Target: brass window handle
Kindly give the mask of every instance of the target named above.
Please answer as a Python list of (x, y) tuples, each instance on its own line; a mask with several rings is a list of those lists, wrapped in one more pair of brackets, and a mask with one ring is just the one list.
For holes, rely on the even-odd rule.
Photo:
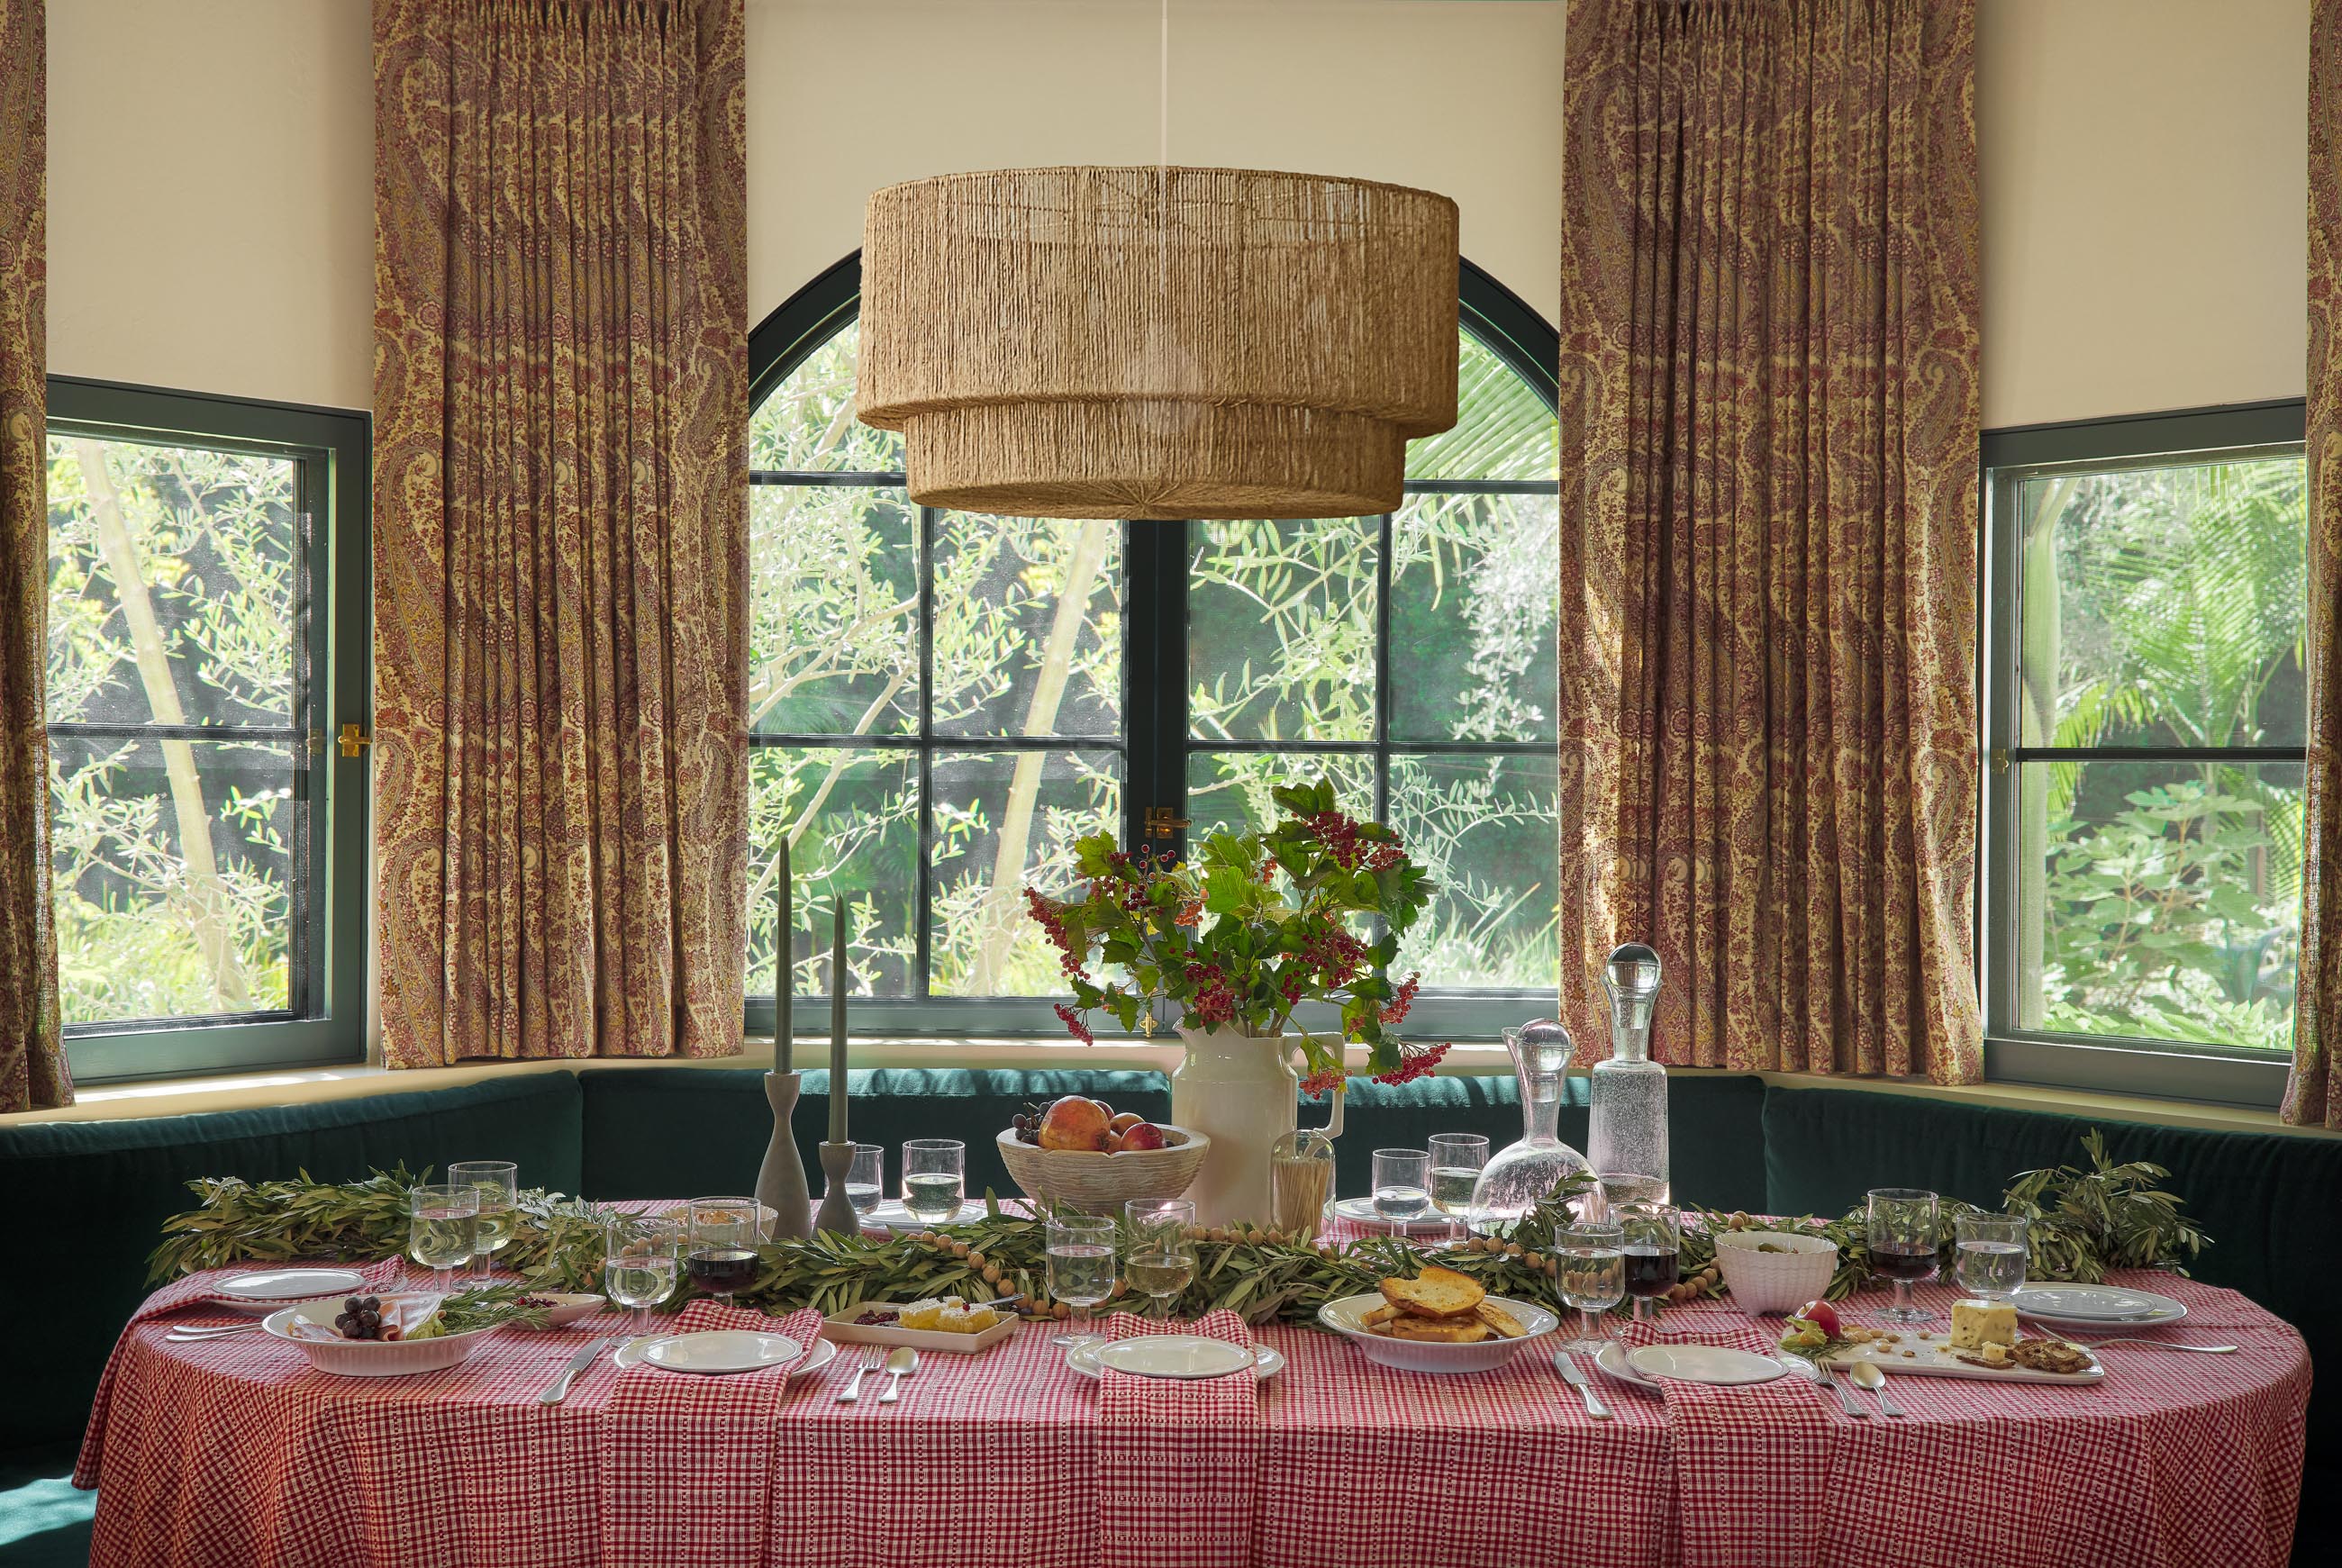
[(341, 756), (356, 758), (372, 741), (372, 735), (357, 724), (352, 723), (341, 726), (338, 742)]
[(1176, 816), (1171, 807), (1164, 806), (1151, 806), (1146, 809), (1143, 820), (1146, 836), (1156, 838), (1171, 838), (1178, 831), (1191, 825), (1189, 819)]

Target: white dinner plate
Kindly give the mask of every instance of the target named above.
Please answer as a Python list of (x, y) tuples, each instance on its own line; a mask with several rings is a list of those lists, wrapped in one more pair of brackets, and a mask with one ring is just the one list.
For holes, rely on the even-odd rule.
[(1444, 1234), (1450, 1230), (1449, 1217), (1433, 1209), (1411, 1219), (1395, 1220), (1378, 1213), (1370, 1197), (1356, 1197), (1332, 1202), (1326, 1212), (1334, 1218), (1379, 1231), (1410, 1235)]
[(1606, 1343), (1593, 1359), (1597, 1369), (1616, 1381), (1647, 1390), (1657, 1390), (1663, 1385), (1640, 1373), (1626, 1360), (1626, 1347), (1618, 1341)]
[(2013, 1301), (2020, 1316), (2055, 1324), (2087, 1326), (2157, 1326), (2179, 1322), (2187, 1316), (2187, 1305), (2174, 1298), (2143, 1291), (2103, 1285), (2027, 1284), (2017, 1289)]
[[(687, 1336), (647, 1336), (633, 1339), (619, 1349), (613, 1359), (615, 1367), (621, 1371), (646, 1362), (650, 1350), (672, 1339)], [(837, 1353), (836, 1345), (825, 1339), (816, 1342), (804, 1363), (792, 1375), (792, 1379), (810, 1373), (827, 1364)], [(754, 1337), (778, 1339), (785, 1336), (758, 1335)], [(653, 1361), (649, 1364), (664, 1366), (664, 1363)], [(711, 1368), (707, 1374), (716, 1374)]]
[(644, 1348), (642, 1359), (665, 1370), (716, 1374), (753, 1371), (792, 1361), (804, 1348), (789, 1336), (741, 1330), (717, 1330), (677, 1334), (658, 1339)]
[(294, 1268), (250, 1272), (227, 1278), (217, 1286), (222, 1294), (248, 1302), (281, 1304), (338, 1295), (366, 1293), (365, 1276), (355, 1271), (334, 1268)]
[(956, 1214), (947, 1219), (926, 1219), (914, 1216), (899, 1199), (888, 1199), (860, 1216), (865, 1226), (879, 1226), (891, 1231), (919, 1230), (940, 1224), (968, 1224), (986, 1218), (986, 1210), (984, 1203), (964, 1200)]
[(1182, 1334), (1146, 1334), (1109, 1342), (1098, 1347), (1096, 1356), (1102, 1365), (1134, 1375), (1182, 1380), (1215, 1378), (1240, 1371), (1253, 1361), (1246, 1348), (1211, 1336)]
[(1719, 1385), (1751, 1384), (1772, 1381), (1786, 1374), (1787, 1369), (1772, 1358), (1725, 1347), (1693, 1343), (1648, 1344), (1636, 1349), (1628, 1356), (1629, 1364), (1649, 1378)]
[[(1072, 1371), (1091, 1378), (1100, 1378), (1103, 1369), (1099, 1354), (1111, 1345), (1130, 1345), (1145, 1343), (1146, 1338), (1163, 1339), (1176, 1336), (1145, 1336), (1115, 1342), (1093, 1341), (1068, 1350), (1066, 1363)], [(1276, 1376), (1286, 1364), (1286, 1360), (1277, 1350), (1264, 1344), (1256, 1344), (1253, 1353), (1253, 1362), (1257, 1378)], [(1187, 1377), (1225, 1375), (1225, 1373), (1194, 1373), (1135, 1372), (1135, 1375)], [(1241, 1370), (1241, 1361), (1225, 1370)], [(1218, 1345), (1226, 1342), (1210, 1341)]]

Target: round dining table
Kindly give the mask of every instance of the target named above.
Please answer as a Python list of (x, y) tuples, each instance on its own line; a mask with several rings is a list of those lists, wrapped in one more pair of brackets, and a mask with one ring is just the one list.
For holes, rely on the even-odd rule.
[[(707, 1379), (596, 1360), (557, 1404), (539, 1395), (580, 1350), (625, 1333), (631, 1320), (610, 1312), (557, 1330), (496, 1330), (459, 1366), (416, 1375), (361, 1380), (314, 1370), (298, 1346), (257, 1332), (176, 1342), (175, 1327), (239, 1321), (204, 1299), (212, 1276), (174, 1282), (123, 1333), (94, 1413), (75, 1480), (98, 1489), (92, 1563), (99, 1568), (569, 1567), (612, 1564), (1082, 1568), (1204, 1564), (1754, 1568), (1764, 1563), (1941, 1568), (2280, 1568), (2289, 1554), (2301, 1480), (2309, 1363), (2296, 1331), (2234, 1292), (2156, 1273), (2115, 1277), (2185, 1302), (2187, 1321), (2148, 1337), (2235, 1344), (2229, 1355), (2107, 1345), (2103, 1381), (2079, 1387), (1904, 1375), (1889, 1380), (1902, 1419), (1847, 1415), (1832, 1392), (1797, 1376), (1744, 1387), (1635, 1387), (1596, 1375), (1606, 1417), (1594, 1417), (1543, 1341), (1481, 1374), (1426, 1375), (1372, 1364), (1350, 1341), (1308, 1327), (1206, 1319), (1207, 1331), (1281, 1352), (1276, 1374), (1191, 1383), (1081, 1375), (1037, 1323), (976, 1354), (926, 1353), (890, 1403), (836, 1399), (870, 1351), (851, 1343), (817, 1369)], [(1674, 1307), (1629, 1335), (1764, 1349), (1778, 1339), (1780, 1319), (1750, 1319), (1724, 1299)], [(779, 1321), (695, 1302), (684, 1327), (760, 1325), (810, 1339), (820, 1325), (809, 1312)], [(1876, 1323), (1880, 1291), (1845, 1303), (1852, 1321)], [(1955, 1293), (1927, 1284), (1917, 1299), (1941, 1314)]]

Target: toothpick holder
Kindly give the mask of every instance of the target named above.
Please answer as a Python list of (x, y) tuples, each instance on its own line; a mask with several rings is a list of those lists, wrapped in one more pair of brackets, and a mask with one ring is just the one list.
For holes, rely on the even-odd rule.
[(773, 1126), (756, 1183), (755, 1199), (776, 1212), (772, 1233), (775, 1239), (806, 1240), (812, 1233), (812, 1212), (806, 1175), (791, 1128), (792, 1116), (800, 1094), (800, 1074), (768, 1072), (764, 1078), (765, 1091), (772, 1114)]
[(846, 1186), (855, 1151), (854, 1143), (823, 1142), (819, 1147), (820, 1162), (828, 1183), (813, 1224), (816, 1233), (857, 1235), (860, 1230), (860, 1220), (847, 1195)]

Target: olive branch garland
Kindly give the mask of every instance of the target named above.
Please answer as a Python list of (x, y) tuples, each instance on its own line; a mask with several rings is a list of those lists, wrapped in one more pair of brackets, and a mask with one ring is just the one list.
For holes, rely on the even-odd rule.
[[(1226, 1308), (1251, 1322), (1311, 1323), (1326, 1302), (1373, 1291), (1379, 1280), (1436, 1264), (1467, 1273), (1492, 1293), (1561, 1309), (1556, 1242), (1593, 1179), (1580, 1174), (1560, 1183), (1506, 1233), (1426, 1250), (1388, 1235), (1334, 1243), (1256, 1226), (1190, 1228), (1198, 1267), (1170, 1311), (1186, 1318)], [(761, 1245), (759, 1274), (735, 1300), (774, 1315), (810, 1306), (827, 1313), (864, 1302), (903, 1302), (956, 1293), (972, 1300), (1018, 1294), (1031, 1313), (1066, 1315), (1045, 1300), (1046, 1221), (1009, 1211), (987, 1195), (986, 1216), (972, 1223), (899, 1234), (886, 1241), (830, 1233)], [(199, 1206), (169, 1218), (150, 1263), (150, 1283), (243, 1261), (377, 1261), (405, 1250), (408, 1189), (425, 1179), (400, 1164), (352, 1183), (208, 1178), (189, 1182)], [(2113, 1164), (2095, 1129), (2083, 1142), (2091, 1167), (2057, 1166), (2020, 1174), (2006, 1192), (2004, 1209), (2031, 1221), (2031, 1278), (2096, 1283), (2110, 1268), (2166, 1267), (2182, 1273), (2210, 1239), (2179, 1213), (2182, 1200), (2157, 1186), (2169, 1173), (2149, 1163)], [(500, 1259), (536, 1290), (590, 1291), (601, 1281), (604, 1226), (619, 1210), (533, 1188), (520, 1194), (514, 1232)], [(1857, 1208), (1837, 1219), (1756, 1220), (1743, 1213), (1686, 1208), (1676, 1302), (1724, 1293), (1715, 1258), (1716, 1233), (1733, 1230), (1783, 1230), (1827, 1237), (1839, 1253), (1827, 1299), (1842, 1299), (1870, 1280), (1865, 1213)], [(1948, 1274), (1957, 1216), (1975, 1206), (1946, 1202), (1937, 1244)], [(677, 1312), (693, 1295), (686, 1285), (662, 1311)]]

